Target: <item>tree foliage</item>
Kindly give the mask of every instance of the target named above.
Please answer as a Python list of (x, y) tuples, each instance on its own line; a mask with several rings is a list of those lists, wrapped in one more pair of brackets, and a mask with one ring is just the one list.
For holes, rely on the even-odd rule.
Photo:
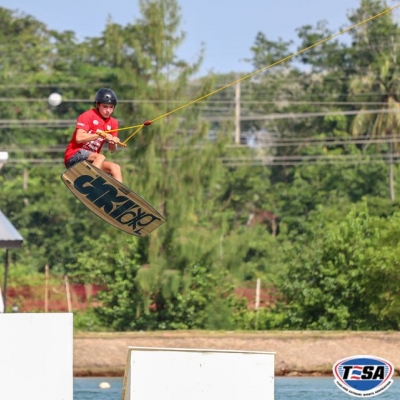
[[(97, 283), (104, 287), (97, 300), (101, 305), (80, 318), (79, 326), (95, 329), (133, 330), (168, 329), (398, 329), (400, 321), (397, 273), (399, 266), (399, 204), (393, 196), (400, 184), (396, 144), (390, 149), (391, 163), (386, 162), (389, 149), (387, 137), (397, 135), (398, 113), (385, 112), (398, 108), (398, 24), (389, 13), (351, 32), (351, 44), (336, 38), (276, 67), (265, 69), (243, 85), (242, 129), (262, 139), (254, 145), (233, 145), (234, 89), (220, 91), (200, 102), (191, 102), (211, 93), (219, 84), (236, 81), (237, 74), (197, 77), (203, 54), (191, 63), (176, 56), (186, 36), (181, 30), (180, 6), (176, 0), (139, 0), (140, 16), (124, 27), (109, 20), (101, 35), (78, 42), (73, 31), (56, 32), (33, 18), (0, 7), (1, 64), (0, 69), (6, 100), (0, 110), (1, 129), (0, 146), (10, 153), (10, 160), (0, 172), (0, 208), (24, 236), (24, 246), (11, 254), (16, 270), (38, 275), (47, 263), (54, 274), (68, 274), (72, 282)], [(165, 215), (167, 222), (145, 239), (126, 236), (88, 211), (64, 186), (59, 177), (63, 171), (62, 152), (71, 135), (76, 115), (90, 107), (97, 88), (110, 85), (120, 100), (114, 113), (123, 128), (119, 135), (128, 141), (128, 148), (107, 157), (122, 164), (125, 183)], [(256, 71), (295, 52), (294, 40), (274, 39), (259, 31), (252, 47), (252, 66)], [(234, 289), (254, 286), (258, 278), (268, 290), (277, 289), (279, 302), (260, 311), (248, 310)], [(298, 27), (299, 51), (333, 34), (326, 22)], [(386, 1), (360, 0), (360, 7), (348, 16), (351, 25), (386, 8)], [(279, 234), (273, 235), (269, 221), (247, 227), (248, 215), (258, 210), (270, 211), (279, 223)], [(64, 102), (56, 108), (48, 105), (46, 99), (53, 90), (62, 93)], [(154, 122), (133, 134), (146, 119)], [(365, 113), (374, 109), (379, 101), (379, 114)]]
[(366, 203), (354, 208), (341, 219), (331, 220), (324, 218), (323, 208), (315, 215), (316, 223), (310, 223), (309, 230), (303, 234), (296, 244), (287, 251), (288, 270), (283, 275), (279, 287), (284, 297), (283, 311), (286, 316), (285, 323), (287, 327), (298, 329), (346, 329), (361, 330), (398, 329), (398, 317), (397, 302), (387, 301), (393, 294), (393, 287), (398, 285), (397, 273), (399, 266), (399, 213), (394, 214), (389, 223), (386, 218), (374, 217), (369, 215), (367, 204)]

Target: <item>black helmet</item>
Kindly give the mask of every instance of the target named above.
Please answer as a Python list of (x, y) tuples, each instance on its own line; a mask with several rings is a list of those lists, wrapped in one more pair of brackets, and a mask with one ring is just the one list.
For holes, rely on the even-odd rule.
[(115, 106), (117, 105), (117, 97), (114, 91), (108, 88), (102, 88), (97, 91), (97, 92), (95, 96), (95, 100), (94, 101), (96, 107), (97, 103), (111, 104)]

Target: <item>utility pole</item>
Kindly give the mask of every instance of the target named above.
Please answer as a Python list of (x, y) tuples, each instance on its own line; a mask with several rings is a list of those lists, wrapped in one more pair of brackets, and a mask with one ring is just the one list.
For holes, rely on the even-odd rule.
[(393, 137), (392, 137), (389, 143), (389, 185), (390, 197), (391, 201), (394, 201), (395, 199), (394, 180), (393, 165)]
[(240, 127), (240, 102), (241, 92), (240, 81), (238, 81), (235, 86), (235, 144), (240, 144), (240, 132), (241, 134)]

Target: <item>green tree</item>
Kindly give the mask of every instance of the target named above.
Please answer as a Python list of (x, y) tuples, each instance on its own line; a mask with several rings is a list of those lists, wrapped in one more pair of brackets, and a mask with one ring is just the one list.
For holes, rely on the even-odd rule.
[(338, 329), (373, 330), (396, 329), (399, 324), (397, 303), (387, 304), (386, 299), (396, 299), (398, 280), (394, 274), (398, 267), (399, 254), (398, 227), (399, 214), (395, 214), (388, 218), (370, 217), (366, 202), (354, 208), (346, 215), (332, 223), (325, 220), (325, 209), (321, 207), (310, 225), (308, 230), (287, 253), (287, 267), (278, 286), (283, 296), (281, 312), (286, 316), (284, 326), (291, 329)]
[[(399, 150), (394, 138), (400, 128), (400, 119), (399, 114), (400, 104), (398, 96), (398, 92), (400, 85), (400, 71), (398, 67), (399, 59), (399, 45), (400, 29), (391, 14), (386, 14), (371, 22), (367, 27), (363, 27), (353, 33), (353, 54), (352, 58), (355, 74), (350, 86), (351, 93), (350, 98), (364, 101), (366, 105), (362, 107), (352, 123), (352, 133), (356, 136), (364, 136), (369, 138), (366, 142), (366, 147), (368, 146), (375, 150), (381, 148), (388, 162), (389, 176), (389, 191), (391, 200), (395, 199), (393, 154)], [(375, 14), (387, 8), (386, 2), (379, 0), (362, 0), (360, 8), (349, 18), (354, 23), (367, 14)], [(377, 138), (382, 138), (383, 145), (377, 144), (371, 146), (370, 142), (375, 143)], [(379, 112), (375, 111), (378, 106)]]
[[(210, 267), (218, 257), (219, 239), (224, 229), (222, 214), (215, 213), (216, 199), (219, 193), (218, 187), (223, 176), (222, 164), (219, 160), (223, 140), (213, 143), (206, 140), (208, 129), (207, 124), (199, 120), (199, 110), (197, 105), (179, 110), (176, 114), (165, 115), (190, 101), (189, 94), (199, 97), (210, 90), (210, 83), (206, 82), (194, 94), (189, 86), (189, 78), (199, 67), (201, 60), (192, 65), (176, 58), (176, 50), (185, 37), (179, 30), (180, 18), (179, 7), (176, 1), (142, 0), (140, 4), (141, 18), (124, 27), (109, 22), (101, 38), (94, 39), (87, 45), (93, 48), (92, 61), (101, 67), (122, 100), (115, 111), (126, 126), (137, 125), (148, 119), (153, 120), (153, 124), (140, 131), (128, 144), (127, 149), (120, 154), (126, 184), (148, 200), (166, 217), (167, 222), (149, 237), (141, 240), (138, 245), (139, 263), (146, 267), (137, 274), (138, 295), (143, 296), (143, 304), (150, 304), (175, 295), (184, 285), (186, 268), (198, 262)], [(121, 132), (121, 136), (129, 137), (129, 133)], [(160, 310), (161, 304), (156, 304), (156, 309)]]

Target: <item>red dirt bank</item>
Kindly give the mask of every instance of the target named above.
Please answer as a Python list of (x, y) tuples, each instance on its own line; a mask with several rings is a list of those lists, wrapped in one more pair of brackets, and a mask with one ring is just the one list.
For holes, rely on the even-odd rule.
[(347, 357), (360, 354), (371, 355), (384, 358), (393, 363), (397, 376), (400, 369), (400, 332), (349, 332), (317, 331), (251, 332), (233, 332), (171, 331), (164, 332), (104, 333), (76, 333), (74, 337), (74, 376), (123, 376), (126, 362), (127, 350), (129, 346), (147, 347), (211, 349), (276, 352), (275, 371), (276, 376), (289, 375), (331, 375), (332, 366), (337, 360)]

